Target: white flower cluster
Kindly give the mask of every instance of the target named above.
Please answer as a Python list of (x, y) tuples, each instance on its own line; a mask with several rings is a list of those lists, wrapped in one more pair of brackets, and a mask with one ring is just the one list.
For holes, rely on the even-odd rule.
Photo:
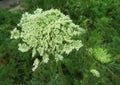
[(12, 32), (11, 30), (11, 39), (14, 38), (14, 39), (18, 39), (20, 35), (19, 30), (18, 31), (16, 27)]
[(16, 29), (16, 27), (11, 33), (11, 38), (16, 39), (20, 38), (21, 39), (23, 43), (19, 43), (18, 45), (21, 52), (26, 52), (31, 49), (32, 49), (32, 57), (34, 57), (36, 53), (39, 53), (41, 57), (42, 56), (44, 64), (45, 62), (46, 64), (49, 60), (50, 56), (52, 56), (54, 57), (56, 61), (63, 60), (63, 53), (68, 54), (74, 49), (79, 50), (83, 45), (80, 39), (77, 39), (74, 37), (79, 36), (80, 36), (84, 30), (77, 25), (74, 24), (70, 18), (62, 13), (58, 10), (57, 9), (53, 9), (46, 11), (42, 11), (42, 9), (36, 9), (33, 14), (27, 13), (23, 14), (19, 24), (18, 25), (19, 28), (22, 28), (20, 29)]
[(94, 75), (92, 76), (99, 77), (100, 77), (100, 75), (99, 71), (98, 71), (95, 69), (91, 69), (90, 72)]
[(38, 67), (39, 63), (39, 59), (37, 57), (34, 61), (32, 71), (35, 71)]

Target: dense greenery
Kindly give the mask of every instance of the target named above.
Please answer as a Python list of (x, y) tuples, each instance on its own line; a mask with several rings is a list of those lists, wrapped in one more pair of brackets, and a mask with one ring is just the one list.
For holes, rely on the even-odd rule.
[(29, 74), (31, 71), (31, 65), (32, 63), (30, 62), (31, 60), (29, 56), (30, 56), (30, 53), (27, 53), (23, 54), (18, 51), (17, 44), (20, 41), (15, 41), (10, 39), (10, 32), (16, 25), (18, 23), (21, 16), (22, 12), (10, 12), (6, 10), (1, 10), (0, 13), (0, 21), (1, 19), (0, 24), (0, 85), (13, 85), (15, 83), (22, 83), (28, 80), (29, 80), (30, 74)]
[(120, 1), (118, 0), (86, 0), (88, 1), (82, 0), (21, 0), (21, 3), (23, 7), (25, 7), (26, 11), (31, 12), (39, 7), (43, 9), (44, 10), (48, 10), (52, 8), (57, 9), (58, 9), (63, 13), (70, 16), (74, 23), (79, 26), (86, 30), (85, 34), (81, 36), (77, 36), (77, 39), (81, 39), (83, 44), (84, 44), (82, 48), (81, 47), (79, 51), (74, 50), (61, 61), (57, 63), (51, 60), (51, 61), (46, 64), (39, 65), (37, 69), (33, 72), (32, 71), (32, 65), (35, 58), (39, 58), (40, 59), (39, 55), (37, 55), (33, 58), (31, 57), (32, 53), (31, 52), (23, 53), (18, 51), (18, 46), (17, 44), (22, 40), (11, 40), (10, 37), (10, 33), (17, 25), (19, 23), (22, 16), (23, 11), (16, 11), (12, 12), (5, 10), (0, 10), (0, 85), (21, 85), (19, 84), (28, 85), (119, 85), (120, 81), (120, 44), (120, 23), (119, 25), (120, 19)]

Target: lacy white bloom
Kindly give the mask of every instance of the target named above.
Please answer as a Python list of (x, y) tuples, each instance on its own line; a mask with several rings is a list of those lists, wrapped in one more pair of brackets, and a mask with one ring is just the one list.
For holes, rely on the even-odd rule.
[(48, 63), (49, 59), (49, 56), (47, 54), (43, 56), (43, 61), (44, 63)]
[(32, 71), (35, 71), (38, 67), (39, 63), (39, 59), (37, 57), (34, 61)]
[(61, 55), (55, 55), (55, 59), (56, 61), (63, 60), (63, 56)]
[[(63, 60), (63, 53), (68, 54), (74, 49), (79, 50), (83, 45), (80, 39), (76, 39), (75, 37), (77, 36), (81, 36), (82, 32), (83, 34), (83, 29), (79, 27), (80, 26), (74, 24), (70, 18), (62, 13), (58, 10), (57, 9), (53, 9), (46, 11), (42, 11), (42, 9), (38, 9), (32, 14), (27, 13), (23, 14), (19, 24), (18, 25), (20, 29), (21, 27), (19, 38), (22, 40), (23, 44), (19, 44), (19, 50), (23, 52), (25, 52), (29, 50), (30, 49), (32, 49), (32, 57), (34, 57), (36, 53), (39, 53), (42, 58), (44, 63), (47, 63), (50, 59), (51, 56), (49, 55), (52, 55), (56, 61)], [(11, 37), (16, 39), (19, 37), (13, 37), (13, 36)], [(13, 35), (13, 33), (16, 29), (11, 32)]]
[(17, 49), (20, 50), (22, 52), (26, 52), (30, 49), (29, 46), (28, 46), (24, 43), (22, 44), (18, 44), (19, 48)]
[(20, 35), (19, 30), (18, 31), (16, 27), (12, 32), (11, 30), (11, 39), (14, 39), (12, 38), (17, 39), (18, 39)]

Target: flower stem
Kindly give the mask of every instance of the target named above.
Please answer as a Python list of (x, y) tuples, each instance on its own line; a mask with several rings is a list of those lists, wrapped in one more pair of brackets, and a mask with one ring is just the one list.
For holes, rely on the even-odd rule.
[(67, 85), (65, 81), (65, 77), (62, 69), (61, 62), (58, 62), (58, 67), (59, 73), (62, 79), (62, 85)]

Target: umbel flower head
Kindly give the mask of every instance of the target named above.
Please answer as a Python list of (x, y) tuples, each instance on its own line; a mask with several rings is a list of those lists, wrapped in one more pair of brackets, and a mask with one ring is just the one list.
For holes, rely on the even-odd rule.
[(103, 64), (108, 63), (112, 61), (111, 54), (108, 53), (107, 49), (104, 49), (100, 47), (96, 47), (98, 48), (89, 49), (89, 50), (93, 55), (96, 60)]
[(92, 76), (99, 77), (100, 77), (100, 75), (99, 71), (95, 69), (91, 69), (90, 72), (94, 75)]
[[(23, 14), (19, 24), (18, 23), (18, 28), (15, 28), (11, 33), (11, 38), (14, 39), (21, 39), (22, 43), (20, 43), (18, 44), (19, 48), (18, 49), (22, 52), (27, 52), (28, 50), (32, 50), (32, 57), (34, 57), (36, 53), (39, 53), (40, 56), (42, 56), (43, 62), (46, 63), (48, 62), (51, 56), (55, 58), (56, 61), (62, 60), (63, 58), (63, 54), (68, 54), (74, 49), (79, 50), (83, 45), (80, 39), (77, 39), (74, 37), (79, 36), (83, 33), (84, 30), (77, 25), (74, 24), (70, 18), (62, 13), (58, 10), (57, 9), (53, 9), (46, 11), (42, 11), (42, 9), (36, 9), (33, 14), (27, 13), (27, 12)], [(19, 28), (21, 29), (18, 29)]]

